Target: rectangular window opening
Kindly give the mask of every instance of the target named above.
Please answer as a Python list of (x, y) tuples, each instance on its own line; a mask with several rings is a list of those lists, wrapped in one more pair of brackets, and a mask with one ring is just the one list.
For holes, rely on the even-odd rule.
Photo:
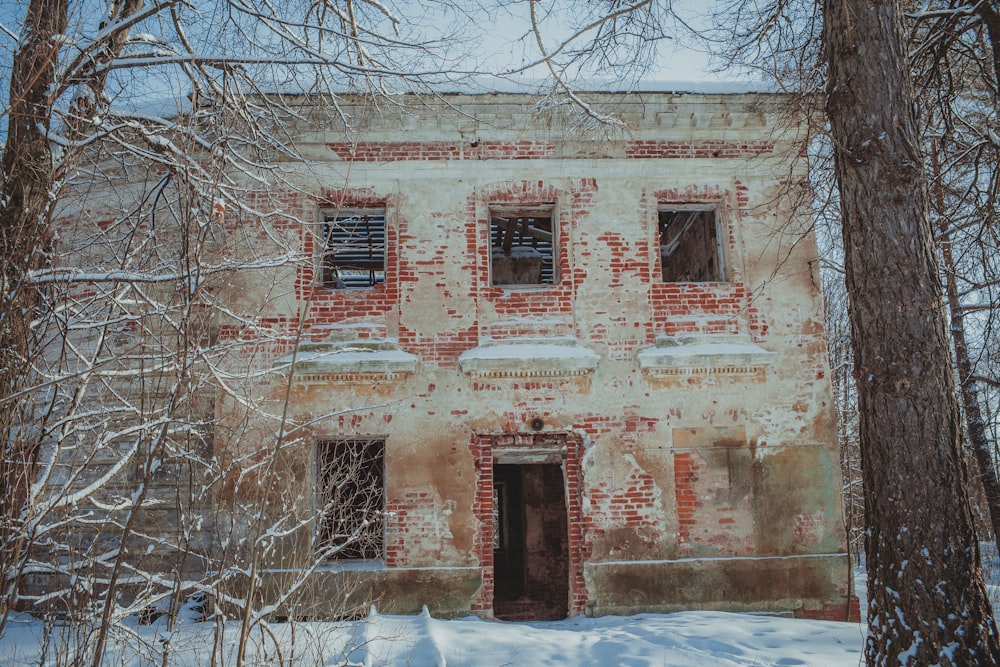
[(323, 286), (334, 289), (369, 288), (384, 283), (386, 275), (386, 217), (384, 208), (367, 208), (363, 209), (342, 209), (336, 213), (328, 213), (323, 215), (321, 276)]
[(725, 281), (725, 269), (717, 215), (714, 209), (675, 209), (661, 208), (658, 212), (658, 226), (662, 275), (664, 282), (712, 282)]
[(384, 488), (384, 464), (385, 442), (382, 438), (360, 439), (323, 441), (317, 444), (317, 491), (318, 521), (316, 540), (317, 553), (327, 560), (346, 560), (351, 559), (384, 560), (385, 493)]
[(553, 226), (554, 206), (549, 205), (518, 207), (490, 207), (491, 260), (490, 272), (492, 285), (552, 285), (557, 281), (556, 268), (556, 241)]

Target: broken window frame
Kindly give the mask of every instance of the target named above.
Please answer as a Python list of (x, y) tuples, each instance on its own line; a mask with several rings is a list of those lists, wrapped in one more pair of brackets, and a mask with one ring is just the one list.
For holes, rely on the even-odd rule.
[[(318, 267), (319, 283), (329, 289), (345, 289), (358, 290), (371, 289), (385, 283), (387, 272), (387, 212), (385, 207), (344, 207), (339, 209), (321, 211)], [(368, 231), (359, 229), (363, 224)]]
[(385, 528), (386, 506), (385, 479), (385, 437), (371, 437), (367, 438), (340, 438), (321, 440), (316, 443), (315, 472), (316, 506), (315, 551), (324, 561), (385, 561)]
[[(555, 203), (536, 203), (532, 204), (489, 204), (489, 281), (492, 286), (506, 288), (548, 288), (556, 285), (560, 282), (559, 267), (558, 217)], [(521, 283), (497, 282), (493, 256), (496, 249), (508, 255), (516, 248), (532, 248), (543, 257), (539, 282), (525, 282)], [(547, 220), (549, 229), (531, 229), (531, 223), (515, 221)], [(499, 230), (501, 220), (507, 225), (505, 230)], [(526, 236), (531, 238), (530, 243), (526, 242)], [(549, 239), (543, 238), (547, 232)]]
[[(729, 282), (728, 268), (724, 241), (725, 237), (721, 211), (716, 207), (700, 205), (658, 205), (657, 210), (657, 242), (660, 272), (662, 281), (666, 283), (698, 283)], [(709, 226), (714, 242), (714, 260), (715, 269), (711, 277), (700, 277), (684, 279), (669, 279), (676, 276), (676, 267), (671, 267), (666, 260), (677, 248), (677, 242), (690, 232), (692, 227), (707, 214), (712, 219), (702, 224)], [(664, 214), (688, 214), (681, 223), (683, 228), (664, 242), (664, 234), (678, 222), (664, 224)], [(674, 246), (664, 254), (664, 247)]]
[(496, 482), (493, 487), (493, 547), (494, 551), (503, 551), (507, 549), (509, 540), (508, 535), (509, 531), (509, 527), (507, 523), (507, 484), (504, 482)]

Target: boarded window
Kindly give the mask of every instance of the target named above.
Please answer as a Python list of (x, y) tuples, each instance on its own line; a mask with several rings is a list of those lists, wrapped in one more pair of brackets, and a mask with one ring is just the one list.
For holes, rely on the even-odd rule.
[(710, 209), (675, 209), (661, 208), (658, 212), (661, 267), (664, 282), (712, 282), (725, 280), (725, 269), (716, 212)]
[(385, 504), (384, 481), (384, 439), (368, 439), (336, 440), (319, 442), (317, 448), (317, 499), (318, 511), (317, 549), (320, 556), (330, 559), (384, 559), (384, 526)]
[(384, 208), (366, 209), (343, 209), (336, 213), (325, 214), (323, 220), (323, 251), (321, 265), (322, 284), (335, 289), (366, 288), (384, 283), (386, 274), (386, 221)]
[(490, 207), (491, 257), (491, 280), (493, 285), (551, 285), (557, 281), (555, 262), (556, 242), (553, 228), (554, 206), (548, 204), (535, 206), (515, 207)]

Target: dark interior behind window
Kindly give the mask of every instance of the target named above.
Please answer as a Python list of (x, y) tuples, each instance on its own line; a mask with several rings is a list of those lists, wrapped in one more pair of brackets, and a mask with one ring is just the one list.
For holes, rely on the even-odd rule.
[(491, 280), (493, 285), (550, 285), (556, 283), (555, 254), (555, 240), (553, 230), (552, 206), (543, 207), (507, 208), (491, 209)]
[(317, 550), (328, 559), (384, 559), (384, 516), (385, 512), (384, 469), (385, 440), (379, 438), (323, 441), (317, 444), (317, 502), (319, 513), (317, 536)]
[(716, 212), (710, 209), (684, 210), (660, 209), (658, 215), (661, 268), (664, 282), (712, 282), (725, 280), (723, 257), (719, 236)]

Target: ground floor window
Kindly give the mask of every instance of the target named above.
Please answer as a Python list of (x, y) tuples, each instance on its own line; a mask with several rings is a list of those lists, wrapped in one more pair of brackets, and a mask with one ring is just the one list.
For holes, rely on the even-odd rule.
[(318, 520), (316, 543), (319, 555), (328, 559), (384, 559), (384, 521), (385, 511), (384, 466), (385, 442), (382, 438), (324, 440), (317, 444), (317, 496)]

